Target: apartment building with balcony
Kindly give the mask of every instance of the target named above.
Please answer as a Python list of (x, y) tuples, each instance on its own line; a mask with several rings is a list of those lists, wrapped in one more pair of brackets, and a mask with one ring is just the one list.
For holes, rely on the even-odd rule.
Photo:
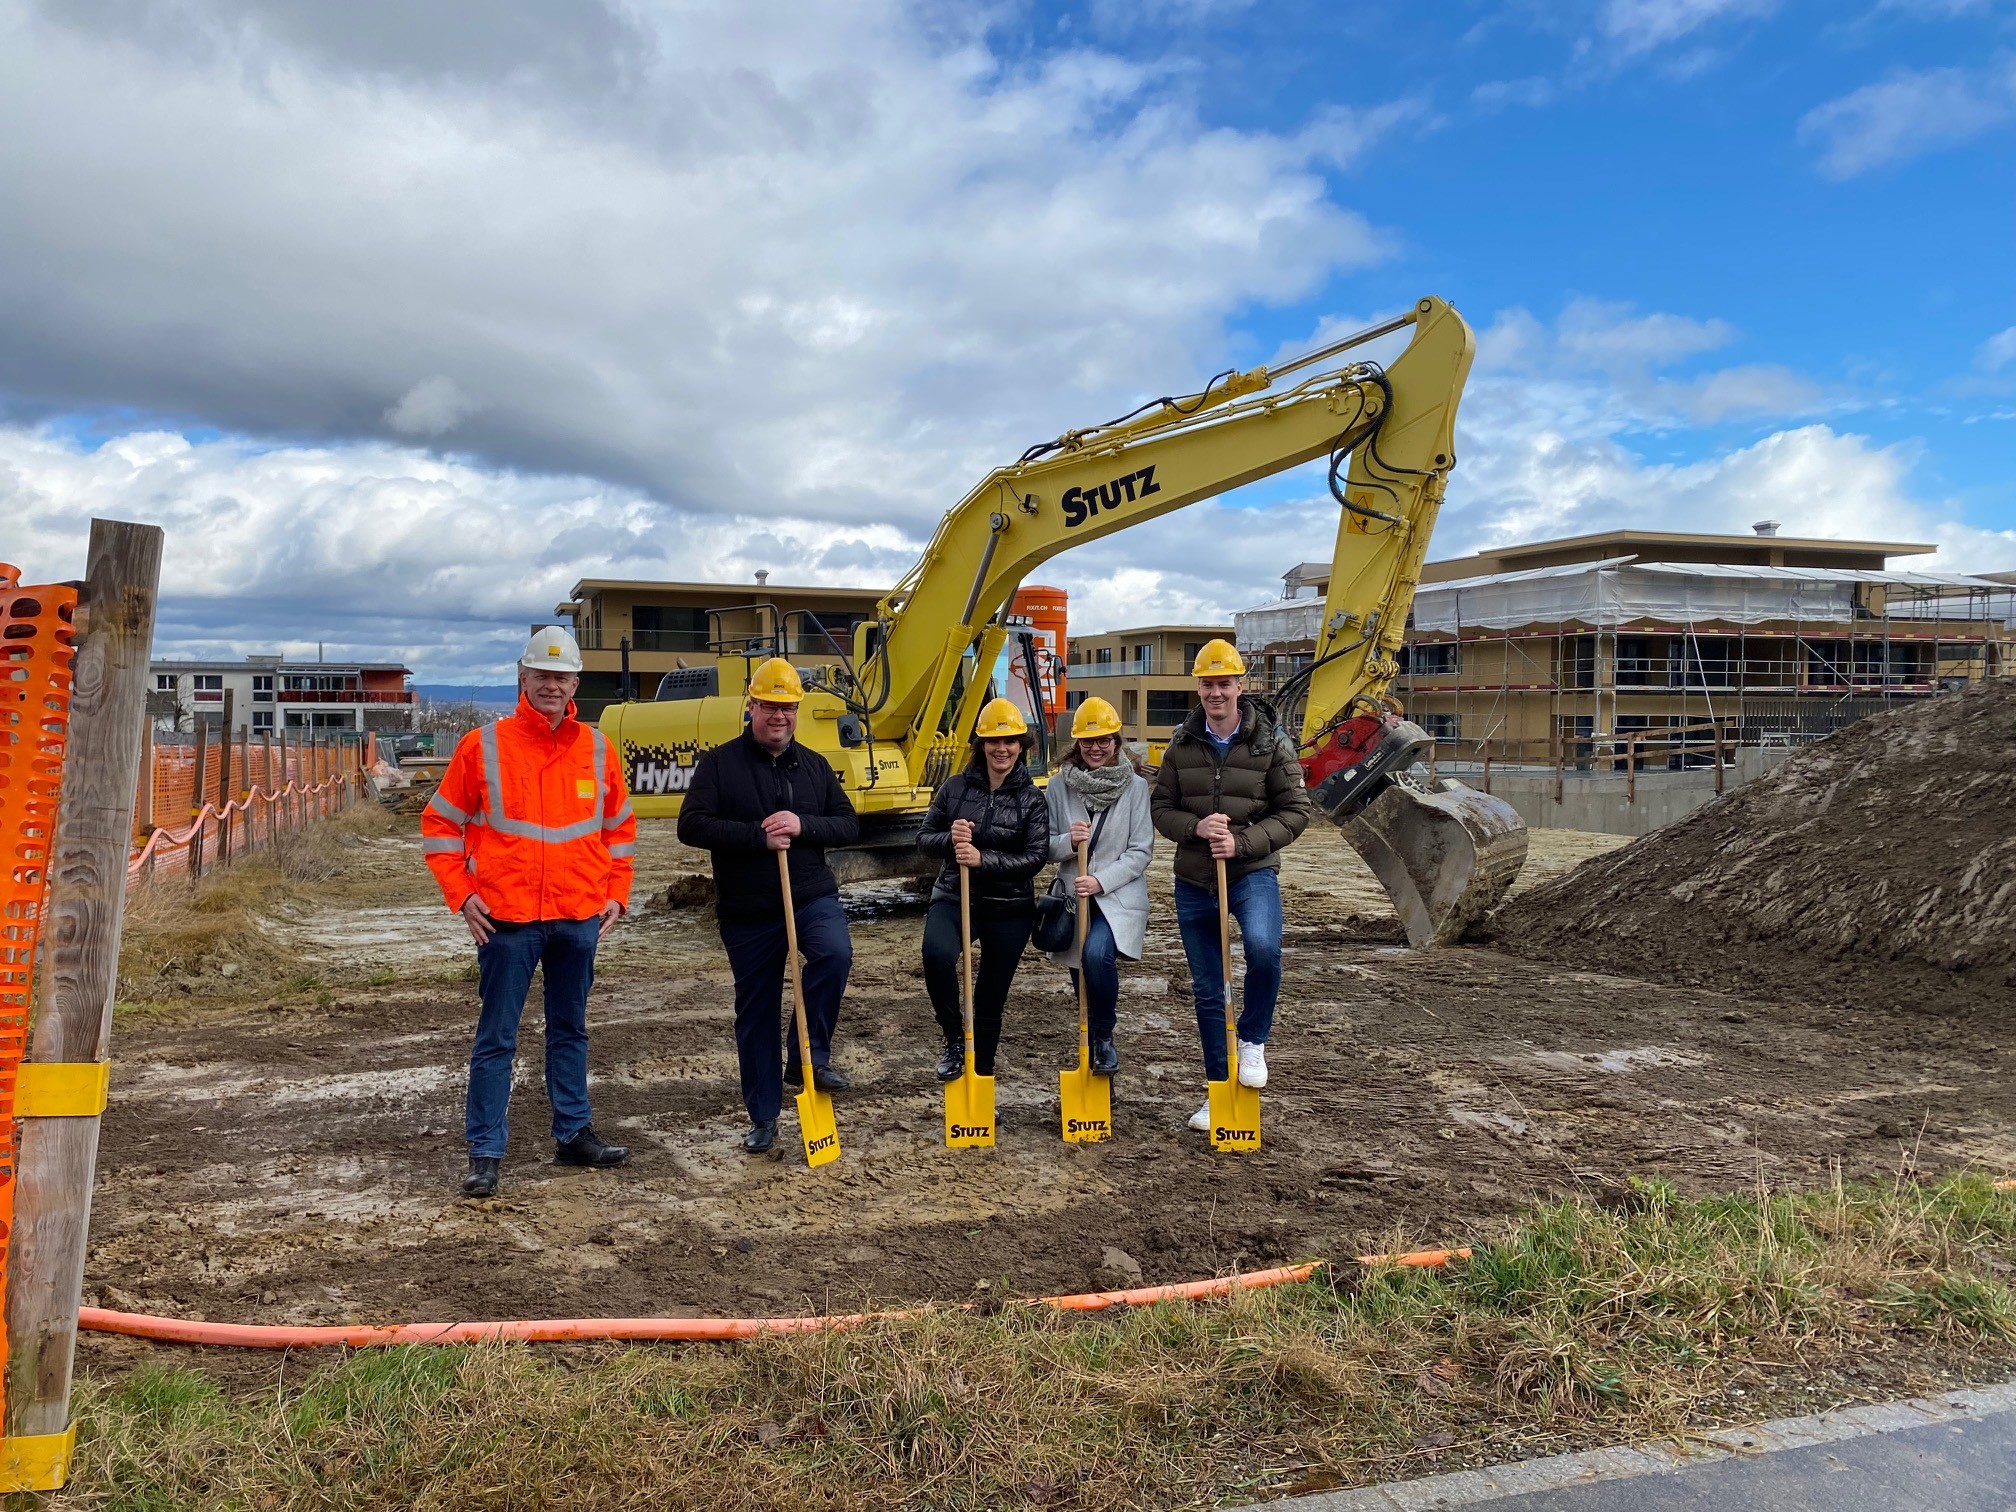
[(397, 732), (411, 729), (417, 697), (408, 685), (410, 670), (398, 663), (294, 662), (277, 655), (257, 655), (238, 660), (155, 660), (150, 663), (149, 711), (157, 730), (190, 732), (201, 726), (221, 730), (229, 692), (232, 737), (244, 732)]
[[(1894, 563), (1935, 550), (1923, 543), (1785, 538), (1766, 520), (1749, 536), (1623, 530), (1512, 546), (1427, 564), (1415, 597), (1395, 694), (1452, 758), (1492, 755), (1500, 762), (1609, 759), (1627, 738), (1720, 725), (1729, 739), (1748, 744), (1791, 744), (1876, 712), (2016, 670), (2016, 584), (1997, 577), (1921, 571)], [(1310, 658), (1322, 616), (1328, 566), (1307, 562), (1287, 573), (1283, 599), (1237, 615), (1238, 643), (1267, 686)], [(1661, 749), (1659, 765), (1694, 760), (1687, 751)]]
[(764, 571), (751, 584), (592, 579), (578, 581), (555, 612), (570, 624), (582, 648), (583, 670), (576, 702), (585, 718), (596, 719), (609, 704), (621, 700), (626, 663), (632, 697), (651, 698), (663, 676), (678, 668), (715, 667), (717, 656), (741, 646), (768, 647), (781, 637), (787, 656), (834, 661), (841, 659), (835, 643), (851, 656), (854, 627), (869, 617), (888, 589), (773, 585)]
[(1158, 625), (1070, 637), (1066, 669), (1066, 705), (1073, 710), (1088, 696), (1100, 696), (1114, 705), (1123, 723), (1124, 740), (1162, 743), (1195, 705), (1195, 683), (1190, 670), (1200, 649), (1211, 638), (1231, 639), (1233, 628), (1221, 625)]

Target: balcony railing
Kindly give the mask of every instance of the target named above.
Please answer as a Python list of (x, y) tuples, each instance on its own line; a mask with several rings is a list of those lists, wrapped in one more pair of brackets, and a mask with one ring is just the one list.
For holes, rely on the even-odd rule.
[(1181, 658), (1141, 658), (1103, 663), (1090, 662), (1068, 664), (1065, 670), (1067, 677), (1151, 676), (1188, 677), (1191, 663)]
[(369, 705), (414, 704), (418, 696), (410, 690), (394, 691), (366, 690), (311, 690), (283, 689), (277, 694), (281, 703), (300, 703)]

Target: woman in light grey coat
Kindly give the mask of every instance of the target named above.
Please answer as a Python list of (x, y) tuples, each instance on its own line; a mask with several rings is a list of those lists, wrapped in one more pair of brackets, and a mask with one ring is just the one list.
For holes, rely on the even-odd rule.
[[(1075, 992), (1079, 970), (1084, 971), (1092, 1071), (1111, 1076), (1119, 1065), (1114, 1040), (1119, 985), (1118, 958), (1141, 959), (1148, 908), (1147, 872), (1152, 859), (1154, 836), (1147, 783), (1120, 751), (1118, 715), (1106, 700), (1089, 697), (1073, 715), (1073, 743), (1047, 789), (1051, 859), (1059, 862), (1058, 885), (1089, 913), (1083, 963), (1075, 946), (1051, 957), (1071, 969)], [(1077, 845), (1090, 842), (1087, 875), (1078, 876)]]

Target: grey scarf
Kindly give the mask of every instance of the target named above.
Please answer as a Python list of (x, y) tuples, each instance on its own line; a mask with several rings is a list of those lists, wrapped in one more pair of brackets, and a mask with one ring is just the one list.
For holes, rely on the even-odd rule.
[(1111, 764), (1098, 768), (1084, 768), (1073, 762), (1065, 764), (1062, 769), (1062, 779), (1070, 790), (1078, 795), (1089, 813), (1096, 814), (1110, 807), (1125, 793), (1134, 775), (1132, 765), (1122, 757)]

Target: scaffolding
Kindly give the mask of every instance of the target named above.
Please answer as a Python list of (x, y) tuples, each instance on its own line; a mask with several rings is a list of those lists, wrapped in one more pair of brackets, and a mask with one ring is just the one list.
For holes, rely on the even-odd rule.
[[(1622, 557), (1424, 585), (1416, 595), (1402, 690), (1409, 710), (1447, 747), (1442, 760), (1558, 762), (1563, 747), (1573, 747), (1579, 766), (1659, 729), (1712, 728), (1739, 744), (1792, 744), (1812, 739), (1900, 700), (1934, 695), (2016, 667), (2016, 583), (1954, 574), (1661, 562)], [(1693, 756), (1682, 741), (1672, 764), (1686, 765)]]

